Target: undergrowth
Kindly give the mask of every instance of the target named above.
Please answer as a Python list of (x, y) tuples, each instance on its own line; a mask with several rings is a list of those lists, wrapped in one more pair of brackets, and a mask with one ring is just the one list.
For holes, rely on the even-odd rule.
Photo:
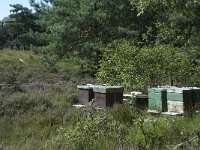
[[(0, 149), (18, 150), (37, 149), (48, 149), (53, 150), (57, 149), (94, 150), (135, 149), (142, 149), (147, 150), (158, 149), (156, 150), (165, 149), (199, 149), (200, 145), (200, 114), (196, 114), (189, 116), (155, 116), (147, 113), (146, 110), (137, 108), (126, 104), (113, 106), (115, 107), (104, 110), (98, 110), (88, 107), (77, 109), (72, 107), (73, 103), (77, 103), (78, 97), (78, 92), (76, 85), (82, 83), (95, 83), (95, 80), (90, 77), (84, 77), (79, 71), (77, 66), (67, 62), (60, 62), (56, 65), (57, 69), (55, 72), (47, 69), (40, 64), (40, 56), (32, 56), (38, 60), (27, 65), (15, 63), (8, 59), (16, 58), (11, 52), (3, 52), (0, 57), (9, 61), (5, 62), (1, 59), (4, 63), (0, 68)], [(17, 57), (22, 53), (26, 62), (30, 61), (29, 55), (33, 55), (26, 52), (15, 52)]]
[[(94, 149), (121, 149), (136, 149), (157, 150), (164, 149), (168, 150), (173, 149), (199, 149), (200, 143), (200, 138), (199, 134), (200, 130), (199, 125), (200, 117), (199, 113), (192, 118), (188, 118), (183, 116), (172, 117), (162, 116), (153, 116), (143, 112), (143, 113), (132, 106), (127, 106), (121, 105), (114, 108), (110, 110), (95, 110), (79, 109), (86, 115), (80, 115), (80, 118), (73, 127), (62, 126), (57, 129), (57, 136), (51, 139), (51, 143), (64, 143), (63, 147), (67, 149), (85, 149), (85, 150), (89, 149), (93, 150)], [(125, 111), (123, 112), (129, 111), (126, 115), (121, 112)], [(122, 119), (122, 115), (125, 119)]]

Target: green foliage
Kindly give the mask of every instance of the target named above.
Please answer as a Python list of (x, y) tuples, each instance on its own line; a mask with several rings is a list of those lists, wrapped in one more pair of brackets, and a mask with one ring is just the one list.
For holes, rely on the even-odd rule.
[[(79, 67), (70, 62), (62, 61), (56, 64), (59, 69), (57, 73), (54, 73), (46, 69), (40, 64), (41, 60), (41, 56), (27, 51), (10, 51), (6, 50), (0, 52), (0, 61), (2, 61), (0, 67), (0, 117), (0, 148), (4, 149), (6, 148), (19, 150), (24, 149), (61, 149), (57, 143), (51, 143), (49, 142), (52, 137), (56, 136), (56, 129), (65, 124), (69, 126), (76, 123), (76, 117), (72, 118), (72, 114), (76, 115), (75, 111), (71, 111), (69, 108), (72, 104), (77, 103), (78, 93), (76, 85), (82, 83), (91, 83), (95, 82), (91, 78), (87, 79), (80, 76), (78, 71)], [(18, 58), (22, 58), (27, 65), (20, 62)]]
[[(183, 142), (182, 149), (199, 149), (199, 128), (200, 118), (199, 114), (189, 117), (158, 117), (149, 115), (142, 111), (126, 105), (121, 105), (105, 111), (99, 111), (69, 108), (73, 103), (77, 103), (77, 94), (76, 84), (94, 82), (92, 78), (84, 79), (85, 74), (94, 75), (99, 68), (97, 75), (100, 82), (112, 85), (123, 85), (128, 92), (134, 89), (145, 91), (150, 86), (154, 86), (167, 84), (179, 86), (200, 86), (200, 60), (199, 39), (200, 19), (199, 15), (200, 1), (192, 0), (173, 1), (165, 0), (161, 1), (155, 0), (121, 0), (115, 1), (103, 0), (99, 1), (83, 0), (42, 0), (39, 4), (35, 0), (31, 0), (31, 4), (35, 10), (35, 12), (18, 4), (12, 6), (11, 17), (15, 18), (17, 22), (4, 23), (0, 31), (0, 49), (5, 47), (15, 49), (30, 49), (34, 52), (44, 54), (43, 59), (31, 53), (8, 51), (0, 53), (0, 134), (0, 149), (127, 149), (172, 149), (178, 144)], [(42, 61), (43, 66), (39, 65)], [(65, 59), (60, 61), (57, 59)]]
[(33, 13), (31, 9), (26, 8), (19, 4), (14, 4), (16, 5), (9, 5), (13, 8), (10, 10), (11, 14), (11, 15), (8, 17), (12, 19), (12, 22), (3, 22), (1, 26), (1, 36), (2, 48), (6, 48), (30, 50), (31, 46), (33, 45), (37, 46), (41, 45), (45, 45), (44, 39), (39, 38), (40, 33), (44, 32), (44, 27), (40, 24), (36, 22), (39, 16), (37, 13)]
[[(18, 68), (23, 67), (21, 68), (26, 67), (28, 66), (26, 65), (39, 64), (41, 63), (41, 56), (37, 55), (36, 55), (33, 53), (29, 51), (15, 51), (6, 49), (1, 51), (0, 52), (0, 67), (1, 69), (5, 69), (6, 67), (10, 68), (8, 67), (14, 67)], [(20, 61), (21, 58), (24, 62)]]
[(113, 149), (120, 148), (120, 146), (124, 147), (123, 146), (126, 142), (124, 138), (123, 139), (123, 134), (125, 134), (126, 130), (125, 125), (117, 121), (113, 120), (113, 117), (108, 115), (103, 112), (95, 112), (88, 114), (81, 119), (80, 118), (80, 122), (77, 122), (74, 129), (68, 131), (67, 132), (65, 128), (61, 128), (60, 127), (59, 132), (60, 138), (59, 136), (57, 140), (61, 140), (63, 137), (65, 142), (66, 140), (66, 145), (71, 149)]
[(141, 114), (140, 113), (140, 112), (135, 106), (131, 107), (127, 104), (122, 104), (124, 105), (119, 104), (121, 105), (116, 105), (111, 109), (108, 111), (109, 113), (113, 118), (114, 119), (117, 121), (119, 121), (121, 123), (133, 124), (134, 121), (139, 118)]
[[(2, 46), (17, 48), (30, 49), (37, 53), (42, 53), (49, 56), (44, 58), (43, 64), (48, 68), (54, 68), (55, 63), (54, 56), (67, 59), (76, 58), (82, 66), (82, 74), (89, 74), (93, 77), (99, 67), (99, 62), (102, 58), (105, 48), (111, 43), (116, 40), (130, 41), (134, 43), (135, 49), (139, 49), (145, 47), (156, 53), (157, 45), (163, 45), (167, 44), (171, 46), (172, 51), (177, 51), (176, 48), (180, 48), (180, 50), (188, 53), (188, 56), (183, 56), (188, 58), (192, 67), (190, 74), (194, 80), (197, 80), (199, 69), (199, 36), (198, 32), (200, 27), (199, 24), (199, 12), (200, 2), (192, 0), (186, 1), (170, 1), (166, 0), (162, 1), (150, 0), (143, 1), (139, 0), (136, 1), (122, 0), (112, 2), (108, 0), (97, 1), (86, 0), (82, 1), (66, 0), (61, 1), (43, 0), (39, 2), (32, 0), (31, 5), (35, 10), (34, 14), (30, 9), (18, 4), (12, 5), (11, 16), (16, 19), (16, 22), (9, 23), (5, 23), (0, 35), (1, 37)], [(138, 79), (135, 83), (140, 87), (143, 85), (148, 86), (154, 84), (146, 81), (144, 83)], [(172, 78), (179, 77), (171, 71), (170, 80), (174, 82)], [(162, 68), (156, 67), (155, 71), (158, 71)], [(191, 80), (190, 85), (196, 84)], [(176, 82), (178, 84), (180, 79), (178, 78)], [(152, 78), (147, 75), (147, 79)], [(199, 82), (195, 81), (197, 86)], [(137, 78), (142, 78), (138, 75)], [(129, 80), (129, 78), (123, 80)]]
[(58, 57), (54, 55), (52, 56), (44, 55), (42, 60), (42, 64), (45, 68), (53, 70), (56, 70), (55, 65), (56, 67), (56, 63), (58, 62)]
[[(55, 65), (59, 68), (57, 73), (52, 72), (39, 65), (41, 57), (28, 52), (21, 51), (17, 52), (3, 51), (0, 56), (3, 59), (8, 61), (2, 64), (0, 70), (1, 74), (4, 73), (4, 79), (0, 80), (0, 83), (4, 82), (7, 83), (10, 79), (5, 77), (11, 75), (16, 81), (8, 85), (4, 84), (0, 84), (0, 140), (1, 138), (0, 148), (4, 149), (7, 148), (19, 150), (24, 149), (102, 149), (160, 149), (171, 149), (180, 143), (184, 142), (183, 149), (199, 149), (199, 126), (200, 118), (199, 114), (195, 114), (189, 118), (188, 116), (166, 117), (167, 116), (153, 116), (146, 113), (146, 110), (142, 110), (126, 104), (121, 105), (117, 105), (112, 108), (108, 109), (95, 110), (89, 107), (77, 109), (72, 107), (72, 104), (77, 103), (78, 93), (76, 85), (82, 83), (95, 83), (94, 79), (89, 78), (87, 79), (80, 76), (76, 70), (79, 68), (71, 62), (61, 61)], [(131, 43), (117, 42), (112, 48), (117, 50), (116, 45), (124, 45), (124, 50), (130, 49), (138, 55), (142, 49), (135, 48)], [(18, 67), (17, 60), (18, 56), (23, 57), (27, 65)], [(158, 46), (158, 48), (167, 49), (169, 46)], [(152, 50), (155, 54), (159, 54), (157, 50)], [(19, 90), (15, 90), (16, 86), (18, 86)], [(11, 74), (11, 70), (16, 73)], [(125, 57), (122, 52), (120, 54)], [(152, 56), (148, 59), (152, 60)], [(145, 47), (144, 51), (148, 50)], [(14, 59), (16, 61), (10, 61)], [(14, 70), (12, 67), (16, 67)]]
[[(185, 142), (182, 146), (185, 149), (191, 148), (195, 149), (199, 146), (198, 141), (200, 140), (198, 136), (199, 120), (199, 114), (190, 119), (182, 117), (167, 117), (161, 116), (157, 117), (149, 115), (143, 112), (139, 112), (135, 109), (131, 108), (131, 106), (123, 106), (123, 105), (107, 111), (96, 111), (88, 109), (73, 110), (77, 113), (71, 115), (73, 119), (78, 121), (70, 127), (66, 126), (63, 126), (58, 129), (58, 136), (52, 139), (51, 143), (65, 143), (65, 148), (70, 149), (136, 149), (145, 149), (149, 150), (154, 149), (168, 149), (173, 148), (180, 143)], [(129, 117), (130, 113), (135, 117)], [(73, 116), (78, 113), (75, 119)], [(128, 111), (127, 116), (124, 112)], [(125, 116), (126, 119), (121, 119)], [(191, 139), (195, 139), (188, 142)]]
[(122, 41), (116, 41), (109, 45), (108, 44), (107, 50), (106, 48), (102, 59), (102, 60), (100, 64), (100, 68), (98, 74), (97, 72), (97, 77), (101, 82), (105, 84), (105, 83), (113, 85), (123, 85), (126, 89), (131, 88), (136, 85), (140, 85), (136, 82), (139, 80), (135, 80), (135, 68), (133, 67), (134, 63), (134, 58), (138, 52), (138, 48), (137, 48), (132, 44), (130, 42)]
[(30, 49), (30, 45), (34, 43), (33, 32), (35, 32), (38, 30), (39, 26), (35, 24), (36, 17), (32, 12), (31, 10), (19, 4), (15, 4), (17, 5), (12, 5), (10, 6), (14, 8), (11, 11), (11, 15), (10, 17), (15, 19), (15, 22), (9, 23), (8, 26), (10, 30), (10, 34), (12, 34), (13, 40), (12, 38), (13, 46), (19, 47), (18, 48), (18, 50), (21, 46), (21, 49)]
[[(173, 85), (186, 85), (191, 83), (192, 79), (190, 80), (191, 76), (192, 78), (191, 71), (195, 68), (191, 68), (189, 59), (187, 53), (184, 52), (177, 48), (174, 48), (168, 45), (160, 45), (152, 47), (150, 45), (149, 47), (137, 48), (129, 42), (123, 41), (116, 41), (109, 45), (106, 49), (101, 62), (99, 71), (97, 74), (97, 78), (103, 83), (114, 85), (123, 85), (127, 90), (140, 89), (144, 91), (148, 88), (146, 87), (170, 84)], [(187, 82), (185, 79), (186, 75), (188, 78)]]
[[(155, 86), (160, 85), (164, 85), (168, 84), (173, 85), (179, 85), (181, 86), (186, 85), (191, 82), (190, 81), (190, 63), (188, 57), (188, 55), (179, 49), (178, 48), (174, 48), (170, 46), (162, 45), (158, 45), (158, 46), (142, 48), (140, 52), (138, 54), (136, 59), (136, 63), (138, 66), (138, 72), (140, 72), (141, 77), (143, 81), (143, 85)], [(185, 76), (187, 76), (189, 81), (185, 81)]]
[[(83, 69), (85, 74), (85, 72), (94, 75), (98, 67), (98, 62), (101, 58), (102, 53), (106, 45), (115, 39), (127, 38), (131, 38), (136, 36), (136, 27), (131, 25), (136, 21), (134, 20), (130, 20), (136, 16), (131, 11), (132, 7), (128, 0), (121, 0), (117, 3), (106, 0), (100, 1), (92, 1), (88, 0), (84, 1), (78, 1), (66, 0), (62, 1), (57, 1), (53, 2), (52, 9), (48, 9), (48, 13), (41, 14), (42, 19), (38, 22), (45, 22), (45, 26), (47, 27), (48, 39), (47, 45), (40, 49), (46, 53), (52, 53), (52, 55), (56, 55), (60, 58), (64, 57), (67, 58), (73, 57), (77, 57), (82, 59), (79, 63), (84, 62)], [(90, 70), (84, 69), (84, 67), (89, 69)], [(128, 25), (128, 28), (124, 27)]]

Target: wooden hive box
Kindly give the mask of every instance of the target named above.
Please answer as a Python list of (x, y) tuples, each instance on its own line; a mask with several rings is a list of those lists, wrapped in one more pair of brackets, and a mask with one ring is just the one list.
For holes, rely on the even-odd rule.
[(79, 101), (79, 104), (83, 104), (82, 105), (86, 104), (91, 101), (94, 97), (93, 86), (89, 85), (79, 85), (77, 86), (79, 90), (79, 99), (78, 97)]
[(103, 108), (110, 107), (111, 107), (115, 104), (117, 104), (115, 103), (121, 104), (123, 100), (123, 96), (124, 88), (121, 86), (96, 86), (95, 88), (94, 86), (93, 92), (94, 90), (95, 105)]

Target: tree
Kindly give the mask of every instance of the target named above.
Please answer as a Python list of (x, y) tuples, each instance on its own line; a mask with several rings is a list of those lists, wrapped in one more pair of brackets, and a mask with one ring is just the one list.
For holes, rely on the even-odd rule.
[[(144, 39), (149, 39), (149, 36), (154, 38), (156, 44), (169, 44), (175, 47), (181, 48), (185, 52), (187, 53), (190, 61), (191, 68), (193, 68), (190, 77), (192, 76), (194, 77), (193, 81), (194, 81), (191, 85), (199, 86), (199, 80), (197, 79), (200, 73), (200, 54), (199, 43), (200, 35), (199, 37), (200, 23), (199, 25), (200, 18), (199, 14), (200, 6), (200, 1), (192, 0), (181, 0), (173, 1), (165, 0), (161, 1), (153, 0), (132, 0), (132, 5), (136, 6), (138, 11), (138, 16), (141, 17), (145, 16), (148, 14), (153, 14), (152, 18), (155, 20), (152, 22), (156, 28), (154, 28), (156, 32), (149, 32), (144, 33)], [(151, 25), (149, 28), (153, 31), (152, 30)], [(149, 40), (152, 41), (152, 39)]]
[(172, 44), (176, 47), (180, 47), (185, 46), (185, 45), (191, 37), (193, 35), (194, 35), (197, 30), (195, 30), (200, 28), (199, 23), (198, 23), (200, 19), (199, 15), (200, 1), (192, 0), (181, 0), (173, 1), (165, 0), (161, 1), (153, 0), (132, 0), (132, 5), (136, 6), (138, 11), (138, 16), (144, 16), (148, 14), (153, 14), (152, 18), (154, 19), (154, 23), (156, 26), (156, 30), (157, 30), (156, 34), (155, 34), (151, 36), (156, 37), (156, 42), (162, 44)]
[[(161, 85), (174, 85), (178, 86), (191, 85), (191, 79), (192, 75), (190, 74), (192, 70), (187, 53), (183, 52), (180, 48), (174, 48), (168, 45), (159, 45), (151, 46), (140, 48), (138, 48), (131, 43), (133, 42), (121, 41), (115, 41), (106, 48), (103, 58), (100, 64), (100, 68), (98, 74), (97, 72), (97, 77), (100, 82), (109, 84), (114, 85), (122, 85), (128, 90), (139, 90), (146, 91), (148, 87), (156, 86)], [(184, 78), (187, 77), (187, 80)]]
[(3, 27), (2, 29), (3, 24), (4, 23), (0, 22), (0, 26), (1, 24), (0, 29), (0, 49), (4, 48), (3, 47), (4, 39), (3, 31)]
[(135, 26), (135, 18), (137, 14), (133, 12), (133, 8), (128, 0), (111, 1), (107, 0), (94, 0), (96, 1), (88, 0), (57, 0), (52, 3), (52, 8), (49, 12), (49, 14), (45, 14), (44, 18), (46, 22), (47, 30), (49, 31), (50, 35), (49, 45), (45, 48), (48, 52), (51, 51), (60, 57), (68, 57), (73, 55), (78, 56), (94, 65), (98, 65), (98, 60), (101, 59), (101, 54), (106, 45), (116, 39), (123, 39), (121, 38), (131, 39), (137, 36), (137, 26)]
[(12, 43), (8, 44), (11, 46), (12, 45), (18, 48), (29, 49), (31, 45), (35, 45), (36, 41), (36, 37), (34, 37), (34, 33), (39, 32), (41, 27), (38, 25), (36, 23), (37, 16), (33, 13), (31, 12), (33, 11), (19, 4), (14, 4), (16, 5), (9, 5), (14, 9), (11, 9), (11, 13), (10, 17), (15, 19), (15, 22), (9, 23), (7, 26), (8, 29), (9, 27), (9, 34), (12, 38), (12, 41), (9, 41)]
[(51, 9), (53, 2), (53, 0), (41, 0), (40, 2), (36, 2), (36, 0), (28, 0), (30, 1), (30, 5), (33, 7), (37, 14), (41, 14), (45, 12), (50, 9)]
[(13, 38), (10, 28), (10, 24), (14, 22), (15, 20), (15, 19), (8, 17), (4, 17), (4, 18), (1, 23), (1, 34), (0, 32), (1, 36), (1, 48), (7, 47), (11, 45), (12, 45)]

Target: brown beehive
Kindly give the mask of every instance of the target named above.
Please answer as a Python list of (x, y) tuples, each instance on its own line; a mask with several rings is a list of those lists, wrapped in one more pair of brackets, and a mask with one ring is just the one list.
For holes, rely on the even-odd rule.
[(115, 104), (117, 104), (115, 103), (121, 104), (123, 100), (123, 94), (124, 88), (121, 86), (96, 86), (95, 88), (94, 86), (93, 92), (94, 90), (95, 105), (101, 107), (105, 108), (106, 107), (111, 107)]
[(79, 104), (84, 104), (82, 105), (86, 104), (91, 101), (94, 97), (93, 87), (89, 85), (79, 85), (77, 86), (79, 90)]

